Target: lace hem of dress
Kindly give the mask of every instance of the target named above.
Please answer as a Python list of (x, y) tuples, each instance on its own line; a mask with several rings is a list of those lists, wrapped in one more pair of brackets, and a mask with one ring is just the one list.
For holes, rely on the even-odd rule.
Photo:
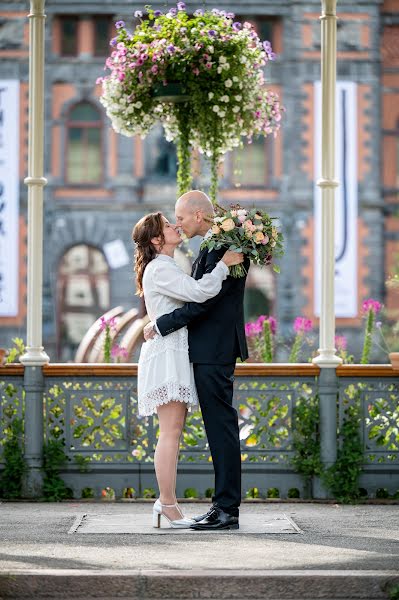
[(154, 389), (140, 397), (139, 408), (139, 412), (141, 416), (149, 416), (155, 413), (158, 406), (166, 404), (169, 402), (174, 401), (184, 402), (191, 405), (195, 405), (198, 404), (198, 399), (196, 389), (194, 385), (184, 386), (175, 381), (165, 383), (161, 386)]

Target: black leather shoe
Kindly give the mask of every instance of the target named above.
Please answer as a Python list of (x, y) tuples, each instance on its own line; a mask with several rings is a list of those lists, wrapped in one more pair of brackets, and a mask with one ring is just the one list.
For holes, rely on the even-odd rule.
[(219, 507), (213, 506), (204, 519), (191, 525), (190, 524), (190, 529), (201, 531), (202, 530), (232, 530), (239, 529), (239, 522), (238, 517), (233, 516), (225, 512)]
[(210, 513), (217, 507), (217, 505), (216, 503), (211, 506), (211, 507), (206, 514), (198, 515), (190, 518), (196, 522), (198, 522), (202, 521), (207, 518)]

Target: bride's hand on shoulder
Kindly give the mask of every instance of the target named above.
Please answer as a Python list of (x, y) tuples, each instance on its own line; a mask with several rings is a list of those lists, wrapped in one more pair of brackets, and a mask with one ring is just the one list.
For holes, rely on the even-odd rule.
[(243, 253), (239, 253), (234, 251), (227, 250), (229, 251), (226, 251), (222, 259), (221, 259), (228, 267), (240, 264), (244, 261), (244, 257)]

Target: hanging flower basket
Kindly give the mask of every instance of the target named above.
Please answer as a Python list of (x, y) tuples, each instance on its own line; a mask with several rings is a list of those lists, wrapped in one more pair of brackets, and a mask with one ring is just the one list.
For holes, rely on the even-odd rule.
[(131, 33), (123, 20), (116, 23), (118, 34), (110, 43), (112, 50), (105, 66), (112, 72), (96, 81), (102, 84), (101, 100), (116, 132), (129, 136), (139, 135), (145, 137), (156, 122), (162, 121), (167, 139), (177, 144), (179, 194), (191, 188), (191, 148), (197, 149), (210, 160), (212, 176), (210, 194), (212, 200), (216, 201), (218, 173), (218, 166), (225, 153), (242, 145), (245, 137), (250, 144), (254, 136), (276, 134), (280, 126), (281, 112), (278, 96), (265, 86), (264, 67), (275, 56), (268, 41), (262, 42), (250, 23), (235, 21), (234, 14), (216, 9), (206, 11), (198, 10), (192, 15), (187, 14), (183, 1), (165, 13), (147, 6), (147, 18), (143, 18), (141, 11), (136, 11), (137, 25)]

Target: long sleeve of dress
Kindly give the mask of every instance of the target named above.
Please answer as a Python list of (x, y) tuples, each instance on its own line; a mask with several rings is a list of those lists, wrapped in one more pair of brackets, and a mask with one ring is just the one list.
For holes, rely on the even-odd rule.
[(186, 302), (197, 302), (202, 303), (217, 295), (221, 290), (223, 281), (227, 278), (229, 270), (225, 263), (219, 261), (211, 272), (204, 275), (200, 280), (196, 280), (192, 277), (182, 271), (176, 263), (168, 262), (157, 265), (153, 275), (156, 290), (161, 293), (170, 297)]

